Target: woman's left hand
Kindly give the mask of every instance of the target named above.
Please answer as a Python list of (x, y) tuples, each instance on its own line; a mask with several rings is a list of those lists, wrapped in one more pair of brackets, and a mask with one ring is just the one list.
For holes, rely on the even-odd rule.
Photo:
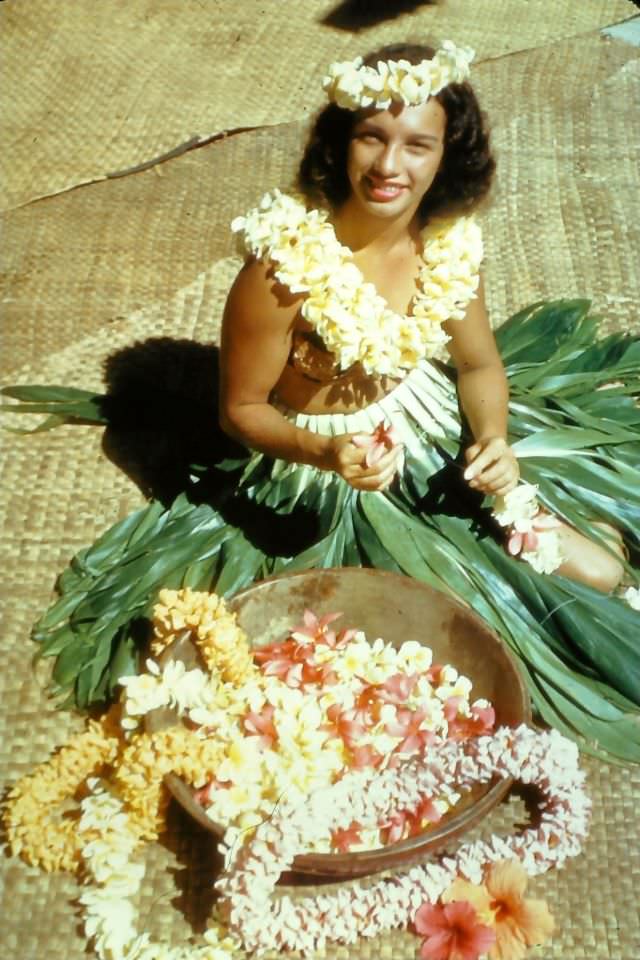
[(502, 496), (514, 489), (518, 482), (519, 476), (519, 466), (513, 450), (502, 437), (487, 437), (476, 442), (465, 451), (465, 456), (467, 467), (464, 472), (464, 477), (471, 487), (487, 495)]

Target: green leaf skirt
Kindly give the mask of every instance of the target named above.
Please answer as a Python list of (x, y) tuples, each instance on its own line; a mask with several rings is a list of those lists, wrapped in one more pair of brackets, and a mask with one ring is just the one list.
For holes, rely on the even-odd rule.
[[(94, 545), (76, 555), (58, 580), (59, 597), (33, 629), (42, 656), (54, 657), (53, 690), (82, 708), (110, 698), (120, 677), (133, 672), (148, 632), (149, 615), (160, 588), (187, 586), (230, 594), (266, 576), (315, 567), (372, 566), (397, 571), (424, 581), (468, 603), (506, 641), (518, 659), (539, 715), (593, 754), (623, 762), (640, 762), (640, 614), (621, 600), (555, 574), (545, 575), (506, 553), (488, 501), (471, 491), (463, 479), (463, 449), (470, 441), (460, 420), (454, 372), (443, 364), (424, 362), (383, 400), (353, 414), (312, 416), (282, 411), (302, 428), (329, 434), (371, 430), (382, 420), (393, 423), (406, 447), (403, 471), (384, 493), (358, 493), (336, 475), (251, 453), (204, 468), (193, 467), (184, 489), (167, 508), (157, 500), (109, 529)], [(596, 323), (585, 300), (538, 303), (518, 313), (496, 332), (510, 383), (510, 440), (520, 461), (522, 479), (539, 485), (539, 498), (549, 510), (595, 540), (602, 536), (592, 522), (603, 519), (623, 533), (629, 550), (628, 583), (636, 585), (640, 576), (634, 566), (640, 543), (640, 407), (640, 340), (617, 334), (596, 341)], [(4, 391), (22, 402), (11, 410), (49, 413), (43, 428), (74, 421), (108, 422), (98, 396), (61, 387), (21, 387)]]

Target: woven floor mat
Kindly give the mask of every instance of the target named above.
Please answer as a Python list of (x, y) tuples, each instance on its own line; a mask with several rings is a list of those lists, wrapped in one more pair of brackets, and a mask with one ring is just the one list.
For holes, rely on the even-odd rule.
[[(40, 762), (80, 724), (71, 716), (55, 713), (44, 692), (46, 669), (30, 670), (29, 659), (34, 648), (28, 640), (29, 628), (48, 601), (54, 576), (77, 549), (92, 540), (108, 525), (142, 503), (142, 497), (123, 473), (101, 453), (101, 430), (85, 427), (69, 427), (13, 443), (10, 456), (3, 457), (3, 489), (9, 492), (0, 519), (4, 545), (0, 646), (4, 668), (0, 675), (0, 790)], [(640, 825), (638, 817), (640, 770), (629, 771), (585, 759), (594, 806), (593, 826), (584, 853), (564, 869), (531, 882), (530, 893), (547, 899), (559, 925), (552, 943), (529, 954), (547, 960), (634, 960), (640, 950), (637, 884), (640, 871)], [(47, 877), (15, 860), (3, 859), (1, 870), (4, 875), (3, 923), (0, 929), (0, 956), (18, 956), (24, 960), (83, 960), (86, 954), (77, 914), (78, 887), (71, 878), (60, 875)], [(179, 943), (201, 929), (210, 894), (209, 848), (182, 818), (173, 813), (167, 837), (145, 849), (146, 876), (140, 898), (140, 929), (148, 928), (155, 937)], [(338, 947), (321, 954), (329, 960), (415, 960), (417, 942), (410, 934), (398, 932), (350, 947)], [(520, 805), (495, 812), (483, 829), (502, 830), (523, 818)]]
[[(114, 347), (151, 335), (184, 336), (211, 342), (216, 337), (225, 295), (238, 265), (228, 224), (268, 189), (291, 184), (304, 139), (305, 123), (294, 123), (251, 132), (205, 146), (144, 172), (80, 189), (4, 214), (6, 288), (3, 369), (6, 379), (52, 381), (99, 387), (102, 360)], [(521, 306), (545, 297), (588, 296), (605, 318), (605, 329), (630, 329), (636, 321), (635, 295), (640, 286), (640, 265), (633, 253), (640, 247), (640, 197), (632, 160), (640, 137), (640, 111), (630, 107), (640, 99), (640, 61), (634, 48), (619, 42), (591, 36), (481, 65), (476, 83), (493, 125), (498, 171), (494, 202), (484, 213), (488, 302), (496, 325)], [(560, 87), (555, 78), (569, 61), (572, 65)]]
[[(30, 64), (21, 74), (23, 119), (9, 115), (9, 184), (15, 204), (160, 153), (192, 135), (246, 122), (276, 122), (274, 88), (288, 81), (280, 119), (289, 119), (318, 103), (317, 81), (327, 60), (434, 23), (438, 34), (474, 44), (488, 57), (594, 28), (634, 12), (626, 0), (559, 4), (550, 17), (548, 0), (495, 0), (495, 18), (465, 18), (465, 35), (444, 28), (469, 11), (469, 0), (432, 5), (356, 35), (319, 26), (318, 19), (337, 4), (308, 2), (290, 19), (279, 0), (263, 0), (264, 18), (250, 30), (242, 5), (233, 4), (235, 20), (224, 26), (214, 18), (229, 2), (66, 4), (5, 1), (0, 8), (11, 56)], [(134, 357), (147, 377), (160, 375), (179, 384), (195, 379), (205, 395), (224, 298), (239, 264), (228, 229), (228, 222), (273, 185), (287, 186), (293, 174), (304, 125), (296, 121), (209, 144), (144, 173), (96, 184), (5, 214), (3, 259), (6, 267), (4, 369), (8, 382), (50, 382), (101, 387), (105, 358), (149, 338), (166, 338)], [(618, 42), (587, 36), (479, 64), (475, 82), (491, 118), (500, 168), (495, 203), (484, 215), (489, 303), (496, 322), (531, 300), (562, 295), (590, 295), (611, 328), (636, 330), (640, 209), (633, 151), (640, 138), (638, 51)], [(123, 460), (116, 445), (95, 428), (71, 427), (25, 439), (2, 433), (0, 520), (3, 550), (0, 695), (0, 790), (43, 760), (80, 722), (53, 709), (45, 694), (46, 664), (31, 671), (29, 629), (50, 598), (55, 575), (78, 549), (94, 540), (109, 525), (143, 503), (144, 467)], [(586, 760), (595, 814), (585, 853), (564, 870), (530, 882), (531, 895), (546, 897), (559, 926), (552, 943), (529, 954), (547, 960), (633, 960), (640, 955), (637, 891), (640, 878), (640, 773)], [(48, 876), (4, 857), (0, 956), (32, 960), (84, 960), (87, 950), (78, 923), (76, 882), (65, 875)], [(140, 928), (178, 944), (200, 929), (209, 898), (208, 848), (175, 811), (165, 841), (145, 850), (147, 873), (140, 901)], [(397, 934), (324, 953), (331, 960), (414, 960), (417, 942), (411, 935)], [(221, 66), (214, 55), (239, 24), (238, 56)], [(158, 60), (144, 58), (167, 35), (170, 18), (172, 39)], [(92, 102), (97, 76), (109, 97)], [(74, 66), (90, 73), (72, 84), (68, 72)], [(511, 818), (502, 810), (490, 821), (499, 829)], [(40, 129), (36, 143), (24, 138), (27, 127)], [(168, 89), (181, 110), (166, 111)], [(313, 63), (304, 62), (313, 36)]]
[[(4, 190), (4, 209), (127, 169), (167, 153), (186, 142), (198, 142), (224, 130), (290, 121), (322, 104), (320, 81), (330, 61), (349, 58), (385, 43), (405, 39), (449, 39), (474, 46), (480, 60), (539, 46), (560, 38), (578, 36), (634, 15), (633, 0), (589, 0), (555, 3), (550, 17), (548, 0), (491, 0), (490, 10), (479, 15), (475, 0), (413, 3), (390, 0), (376, 4), (386, 18), (372, 24), (371, 6), (358, 0), (310, 0), (294, 5), (277, 0), (262, 0), (261, 4), (219, 0), (112, 0), (107, 5), (83, 0), (65, 4), (54, 0), (4, 1), (0, 13), (5, 59), (2, 129), (4, 146), (0, 168)], [(365, 20), (367, 29), (352, 29)]]
[[(184, 329), (172, 300), (182, 291), (188, 302), (190, 285), (236, 248), (229, 226), (232, 218), (256, 202), (268, 187), (291, 182), (302, 146), (303, 128), (295, 124), (255, 131), (203, 147), (153, 169), (113, 181), (98, 183), (4, 214), (5, 254), (8, 301), (4, 304), (6, 337), (3, 364), (5, 370), (31, 365), (31, 376), (41, 376), (37, 363), (64, 348), (81, 343), (88, 334), (102, 334), (105, 341), (140, 337), (135, 311), (155, 305), (160, 326), (191, 337), (193, 328)], [(221, 302), (200, 304), (199, 325), (205, 339), (212, 339), (219, 325)], [(88, 384), (87, 370), (76, 369), (73, 381)], [(229, 288), (233, 273), (221, 294)]]

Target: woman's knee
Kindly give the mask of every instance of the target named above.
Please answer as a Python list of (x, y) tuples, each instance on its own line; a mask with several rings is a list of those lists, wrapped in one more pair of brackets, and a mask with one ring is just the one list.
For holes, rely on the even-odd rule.
[(609, 593), (618, 587), (622, 580), (625, 569), (622, 560), (624, 553), (623, 541), (618, 531), (606, 524), (593, 524), (601, 529), (607, 541), (608, 547), (586, 537), (573, 528), (563, 525), (561, 532), (561, 540), (565, 560), (557, 572), (564, 576), (584, 583), (604, 593)]

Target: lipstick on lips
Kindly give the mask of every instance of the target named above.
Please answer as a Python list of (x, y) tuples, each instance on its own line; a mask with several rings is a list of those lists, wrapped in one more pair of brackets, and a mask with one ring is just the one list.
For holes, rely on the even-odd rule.
[(369, 197), (377, 202), (388, 202), (397, 198), (405, 190), (404, 186), (393, 181), (375, 180), (370, 177), (366, 177), (365, 180)]

